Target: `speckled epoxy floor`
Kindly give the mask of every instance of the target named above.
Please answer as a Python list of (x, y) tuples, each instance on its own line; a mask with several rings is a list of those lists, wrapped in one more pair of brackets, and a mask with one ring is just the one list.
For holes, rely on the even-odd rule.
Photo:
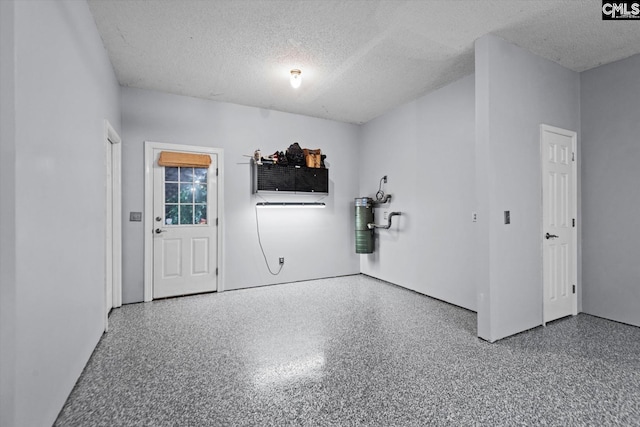
[(569, 318), (490, 344), (476, 338), (476, 314), (365, 276), (350, 276), (123, 306), (110, 315), (110, 333), (104, 335), (56, 422), (55, 426), (226, 426), (339, 425), (406, 426), (443, 425), (459, 426), (536, 425), (571, 426), (640, 425), (640, 329), (585, 315)]

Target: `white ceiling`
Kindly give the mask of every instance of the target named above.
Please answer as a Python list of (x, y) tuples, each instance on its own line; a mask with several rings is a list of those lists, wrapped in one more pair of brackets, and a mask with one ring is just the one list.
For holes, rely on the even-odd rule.
[[(575, 71), (582, 71), (640, 53), (640, 21), (601, 21), (601, 0), (389, 0), (88, 0), (89, 5), (121, 85), (155, 90), (354, 123), (364, 123), (399, 105), (474, 72), (474, 40), (486, 34), (494, 34)], [(290, 87), (288, 79), (291, 68), (302, 69), (302, 86), (297, 90)]]

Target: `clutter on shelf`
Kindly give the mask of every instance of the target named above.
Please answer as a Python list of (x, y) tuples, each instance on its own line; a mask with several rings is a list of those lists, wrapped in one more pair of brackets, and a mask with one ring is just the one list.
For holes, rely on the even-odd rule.
[(256, 164), (260, 165), (265, 164), (275, 164), (283, 166), (295, 166), (313, 168), (326, 168), (325, 163), (326, 155), (321, 154), (321, 149), (315, 149), (301, 148), (298, 142), (294, 142), (284, 151), (277, 151), (272, 154), (265, 157), (262, 156), (260, 149), (256, 150), (253, 157)]

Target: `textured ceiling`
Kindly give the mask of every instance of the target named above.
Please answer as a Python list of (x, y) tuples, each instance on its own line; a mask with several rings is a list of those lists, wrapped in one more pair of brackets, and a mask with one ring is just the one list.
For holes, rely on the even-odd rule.
[[(90, 7), (121, 85), (149, 89), (354, 123), (364, 123), (399, 105), (473, 72), (474, 64), (474, 40), (486, 34), (494, 34), (575, 71), (581, 71), (640, 53), (640, 21), (601, 21), (601, 0), (424, 0), (420, 1), (340, 0), (89, 0)], [(303, 80), (300, 89), (290, 88), (288, 78), (291, 68), (301, 68)]]

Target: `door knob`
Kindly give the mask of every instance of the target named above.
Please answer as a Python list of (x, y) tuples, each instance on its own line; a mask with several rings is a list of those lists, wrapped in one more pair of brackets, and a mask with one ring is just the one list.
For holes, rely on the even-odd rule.
[(551, 234), (547, 232), (545, 235), (546, 240), (547, 239), (558, 238), (559, 236)]
[(158, 227), (155, 231), (156, 234), (159, 234), (164, 232), (167, 230), (163, 230), (159, 228)]

